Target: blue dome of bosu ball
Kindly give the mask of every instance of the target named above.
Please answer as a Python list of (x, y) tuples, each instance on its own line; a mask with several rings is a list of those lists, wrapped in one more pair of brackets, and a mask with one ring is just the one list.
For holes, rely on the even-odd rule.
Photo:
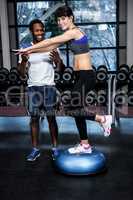
[(94, 175), (101, 172), (105, 171), (107, 169), (106, 166), (106, 159), (104, 155), (100, 152), (94, 148), (93, 147), (92, 153), (72, 154), (69, 153), (67, 149), (55, 151), (57, 152), (54, 154), (53, 155), (53, 159), (54, 167), (60, 172), (64, 174), (71, 175)]

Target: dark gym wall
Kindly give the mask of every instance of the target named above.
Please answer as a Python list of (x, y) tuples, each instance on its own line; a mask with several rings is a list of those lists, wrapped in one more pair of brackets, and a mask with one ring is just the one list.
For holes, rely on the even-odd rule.
[[(0, 28), (0, 68), (4, 64), (2, 63), (2, 47), (1, 47), (1, 28)], [(1, 26), (0, 26), (1, 27)]]
[[(10, 49), (16, 49), (17, 47), (17, 41), (16, 37), (17, 39), (17, 34), (15, 28), (14, 29), (15, 23), (15, 16), (16, 14), (14, 8), (14, 2), (12, 2), (14, 1), (10, 2), (6, 5), (8, 5), (8, 15), (9, 31), (10, 45)], [(11, 59), (11, 63), (12, 67), (15, 66), (16, 66), (17, 62), (17, 57), (15, 56), (11, 53), (10, 55)]]

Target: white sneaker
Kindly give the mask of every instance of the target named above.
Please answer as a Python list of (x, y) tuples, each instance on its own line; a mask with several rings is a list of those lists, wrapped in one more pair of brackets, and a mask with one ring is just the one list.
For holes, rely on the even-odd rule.
[(110, 135), (111, 131), (112, 119), (112, 115), (105, 115), (104, 117), (104, 121), (105, 122), (101, 123), (101, 125), (104, 131), (104, 136), (107, 137)]
[(73, 147), (68, 149), (68, 152), (71, 154), (84, 153), (92, 153), (92, 149), (90, 145), (88, 144), (89, 145), (79, 144), (77, 145), (76, 145)]

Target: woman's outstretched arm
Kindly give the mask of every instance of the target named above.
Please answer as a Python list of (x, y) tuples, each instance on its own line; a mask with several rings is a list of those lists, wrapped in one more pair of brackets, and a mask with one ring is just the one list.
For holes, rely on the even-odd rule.
[(55, 44), (57, 45), (51, 45), (47, 47), (45, 47), (34, 49), (28, 51), (29, 55), (31, 53), (35, 53), (35, 52), (39, 53), (44, 52), (49, 52), (55, 49), (57, 49), (60, 44)]
[[(53, 37), (49, 39), (46, 39), (42, 41), (37, 43), (38, 44), (35, 44), (30, 47), (24, 49), (20, 49), (19, 48), (18, 53), (23, 53), (27, 52), (30, 53), (35, 52), (39, 52), (40, 50), (40, 48), (44, 48), (44, 49), (55, 45), (56, 47), (68, 41), (72, 39), (75, 39), (75, 30), (69, 30), (67, 31), (61, 35)], [(54, 49), (55, 47), (51, 48)]]

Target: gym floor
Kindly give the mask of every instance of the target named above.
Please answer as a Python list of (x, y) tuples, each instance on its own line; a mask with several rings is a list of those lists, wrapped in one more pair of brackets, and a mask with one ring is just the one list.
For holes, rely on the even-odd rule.
[[(35, 163), (26, 163), (25, 158), (29, 152), (31, 147), (29, 129), (29, 117), (0, 117), (0, 199), (3, 200), (43, 200), (79, 200), (83, 199), (100, 200), (108, 199), (109, 200), (133, 200), (133, 189), (132, 191), (133, 181), (133, 128), (132, 119), (128, 118), (121, 118), (120, 120), (121, 128), (113, 128), (112, 135), (108, 138), (104, 138), (101, 127), (95, 122), (87, 121), (88, 131), (88, 135), (90, 135), (90, 141), (96, 148), (105, 154), (108, 162), (108, 170), (104, 173), (93, 176), (85, 176), (81, 177), (71, 176), (67, 176), (56, 172), (52, 164), (50, 149), (50, 137), (48, 133), (48, 126), (45, 118), (41, 124), (40, 144), (41, 150), (41, 157)], [(78, 136), (76, 127), (72, 118), (70, 117), (58, 117), (57, 119), (59, 126), (59, 147), (61, 148), (70, 146), (74, 144), (78, 141)]]

